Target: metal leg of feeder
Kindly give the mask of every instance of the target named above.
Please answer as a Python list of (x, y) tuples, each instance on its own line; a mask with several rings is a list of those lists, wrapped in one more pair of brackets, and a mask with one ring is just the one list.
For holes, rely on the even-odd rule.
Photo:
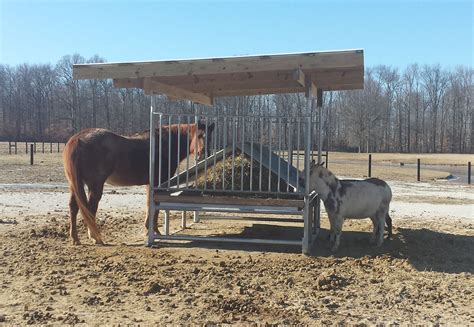
[(187, 211), (182, 211), (182, 216), (181, 225), (182, 229), (186, 229), (187, 227), (186, 225)]
[(302, 245), (302, 253), (305, 254), (309, 254), (310, 250), (310, 208), (309, 197), (305, 195), (305, 203), (303, 212), (304, 226)]
[(199, 213), (198, 211), (194, 211), (194, 215), (193, 220), (194, 223), (199, 223), (200, 221)]
[(164, 221), (164, 235), (169, 235), (169, 216), (170, 212), (169, 210), (165, 210)]
[[(154, 191), (155, 153), (155, 133), (150, 133), (150, 148), (149, 171), (149, 189), (148, 194), (149, 198), (148, 215), (148, 235), (146, 245), (148, 246), (152, 246), (154, 241), (154, 218), (156, 210), (154, 199)], [(155, 122), (154, 115), (155, 117), (154, 110), (156, 105), (155, 102), (155, 96), (151, 96), (150, 115), (150, 130), (154, 130)]]
[(313, 228), (312, 232), (313, 236), (313, 240), (317, 240), (316, 239), (319, 233), (320, 227), (320, 211), (321, 207), (320, 205), (321, 203), (318, 194), (318, 196), (315, 200), (312, 207), (313, 211)]

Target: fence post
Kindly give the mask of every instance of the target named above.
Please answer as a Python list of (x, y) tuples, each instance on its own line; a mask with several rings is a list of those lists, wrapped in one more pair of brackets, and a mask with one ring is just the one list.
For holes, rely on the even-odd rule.
[(28, 142), (25, 142), (25, 152), (28, 153)]
[(34, 145), (32, 144), (30, 144), (30, 165), (33, 165), (34, 163)]
[(9, 153), (11, 156), (11, 143), (9, 140), (8, 144), (9, 142)]
[(15, 140), (15, 154), (17, 154), (17, 143)]
[(420, 159), (417, 159), (417, 180), (419, 183), (420, 179)]
[(371, 175), (371, 170), (372, 158), (372, 154), (369, 154), (368, 170), (368, 176), (370, 179)]
[(468, 162), (468, 184), (471, 184), (471, 162)]
[(52, 153), (53, 152), (52, 147), (52, 142), (50, 142), (50, 153)]
[(37, 150), (36, 145), (36, 141), (32, 144), (34, 144), (34, 152), (36, 153)]
[(42, 142), (42, 152), (44, 155), (44, 142)]
[(60, 152), (59, 149), (60, 149), (59, 142), (57, 144), (57, 152), (59, 153)]

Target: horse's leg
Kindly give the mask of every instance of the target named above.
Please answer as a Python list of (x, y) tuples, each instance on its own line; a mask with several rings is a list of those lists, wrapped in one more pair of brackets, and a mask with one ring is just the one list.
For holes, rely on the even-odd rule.
[(73, 245), (79, 245), (80, 243), (77, 230), (77, 216), (79, 209), (78, 205), (77, 204), (75, 196), (72, 190), (71, 189), (70, 201), (69, 199), (70, 217), (70, 235), (72, 239)]
[(342, 230), (344, 219), (342, 216), (336, 215), (333, 219), (332, 225), (334, 225), (333, 229), (334, 237), (334, 244), (331, 250), (333, 252), (337, 251), (338, 247), (339, 247)]
[[(94, 217), (95, 219), (98, 208), (98, 205), (103, 193), (104, 183), (106, 182), (99, 182), (92, 184), (88, 185), (89, 193), (88, 206), (90, 210)], [(103, 242), (101, 241), (97, 241), (96, 239), (96, 244), (103, 244)], [(90, 232), (88, 229), (89, 237), (90, 239), (91, 237)]]
[[(146, 214), (145, 227), (148, 232), (149, 226), (149, 214), (150, 212), (149, 210), (150, 204), (149, 187), (147, 184), (146, 189), (147, 209)], [(158, 222), (159, 210), (155, 210), (153, 220), (154, 218), (154, 231), (156, 234), (160, 234), (158, 227)]]

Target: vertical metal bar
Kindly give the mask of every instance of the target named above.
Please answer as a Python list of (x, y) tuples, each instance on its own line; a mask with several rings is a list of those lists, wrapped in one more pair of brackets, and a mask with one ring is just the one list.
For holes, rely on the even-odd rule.
[(241, 139), (242, 144), (241, 149), (241, 191), (245, 190), (244, 189), (244, 149), (245, 143), (244, 145), (245, 139), (245, 134), (246, 136), (245, 129), (245, 116), (242, 116), (242, 126)]
[(271, 179), (272, 169), (271, 171), (272, 163), (272, 120), (273, 119), (269, 118), (269, 124), (268, 135), (269, 139), (268, 152), (269, 159), (268, 180), (268, 192), (271, 192)]
[(208, 118), (206, 115), (205, 120), (205, 131), (204, 144), (204, 161), (205, 159), (204, 166), (204, 189), (207, 189), (207, 185), (208, 167), (207, 163), (208, 151), (208, 144), (207, 140), (208, 136), (207, 134), (208, 130)]
[(169, 210), (165, 210), (164, 221), (164, 235), (169, 235), (169, 220), (170, 212)]
[(50, 153), (54, 152), (53, 151), (52, 148), (52, 144), (50, 141)]
[(213, 170), (213, 188), (214, 192), (216, 190), (217, 170), (216, 163), (217, 165), (217, 155), (216, 157), (217, 149), (217, 144), (218, 126), (218, 118), (216, 118), (214, 124), (215, 124), (214, 127), (213, 135), (214, 133), (213, 142), (214, 148), (213, 155), (214, 153)]
[(167, 187), (168, 191), (170, 188), (171, 170), (171, 164), (172, 160), (171, 151), (171, 141), (172, 137), (171, 130), (171, 115), (168, 115), (168, 170)]
[(187, 216), (186, 218), (187, 213), (186, 211), (182, 211), (181, 227), (182, 229), (186, 229), (187, 228), (186, 221)]
[[(197, 182), (198, 173), (198, 164), (199, 160), (197, 150), (198, 150), (198, 146), (197, 145), (198, 139), (197, 134), (193, 136), (195, 141), (194, 144), (194, 150), (195, 156), (194, 154), (195, 160), (195, 179)], [(195, 111), (195, 119), (196, 129), (196, 133), (198, 133), (199, 127), (199, 121), (200, 119), (198, 114), (197, 113), (197, 108)], [(194, 102), (192, 102), (192, 107), (194, 110)], [(196, 189), (197, 187), (197, 183), (196, 184)]]
[(33, 165), (34, 163), (34, 145), (32, 144), (30, 144), (30, 165)]
[[(301, 135), (301, 118), (298, 117), (297, 122), (297, 166), (298, 172), (300, 169), (300, 149), (301, 143), (300, 145)], [(304, 164), (303, 165), (304, 167)], [(297, 181), (296, 182), (297, 184)]]
[(254, 137), (254, 117), (250, 117), (251, 126), (250, 127), (250, 134), (251, 132), (250, 139), (251, 143), (250, 150), (251, 151), (250, 156), (250, 191), (254, 190), (253, 189), (253, 155)]
[(186, 127), (187, 133), (187, 138), (186, 145), (187, 149), (186, 160), (186, 188), (188, 188), (189, 180), (189, 164), (190, 146), (190, 136), (189, 136), (191, 128), (190, 127), (190, 115), (186, 115), (187, 119), (187, 129)]
[[(287, 181), (287, 188), (286, 192), (289, 192), (289, 186), (291, 182), (290, 179), (290, 167), (293, 166), (293, 157), (292, 159), (293, 154), (292, 139), (291, 137), (293, 129), (292, 128), (292, 121), (290, 117), (287, 117), (287, 122), (288, 140), (287, 144), (288, 160)], [(298, 186), (298, 183), (294, 184)]]
[(420, 181), (421, 177), (420, 179), (421, 175), (420, 177), (421, 173), (420, 172), (421, 168), (421, 164), (420, 159), (417, 159), (417, 181)]
[(372, 167), (372, 154), (369, 154), (368, 165), (368, 175), (369, 179), (371, 177)]
[(177, 139), (178, 137), (177, 144), (177, 169), (176, 173), (177, 179), (177, 184), (176, 188), (179, 189), (180, 187), (179, 175), (180, 173), (180, 163), (181, 155), (180, 157), (181, 151), (181, 115), (178, 115), (177, 128)]
[(259, 170), (259, 190), (261, 193), (262, 189), (262, 164), (263, 146), (264, 128), (264, 119), (262, 116), (260, 119), (261, 130), (260, 145), (260, 151)]
[(225, 190), (225, 170), (226, 154), (225, 150), (227, 147), (227, 116), (224, 116), (223, 125), (224, 125), (223, 128), (223, 146), (224, 150), (223, 154), (223, 158), (222, 163), (223, 161), (222, 170), (222, 189)]
[[(278, 149), (279, 157), (281, 156), (282, 156), (281, 152), (282, 150), (281, 151), (282, 126), (281, 118), (279, 118), (277, 119), (278, 129)], [(278, 173), (277, 188), (277, 192), (280, 192), (280, 188), (281, 170), (281, 163), (280, 158), (278, 158)]]
[[(310, 167), (310, 152), (307, 150), (311, 148), (311, 132), (312, 120), (309, 116), (306, 121), (305, 132), (305, 146), (304, 157), (305, 185), (305, 199), (304, 197), (305, 204), (303, 212), (304, 228), (303, 238), (302, 245), (302, 250), (304, 254), (309, 254), (309, 242), (311, 227), (310, 217), (309, 212), (310, 208), (309, 197), (310, 189), (309, 191)], [(307, 99), (308, 103), (310, 100), (308, 97)]]
[[(150, 126), (149, 130), (150, 136), (149, 161), (149, 167), (148, 204), (148, 233), (147, 246), (152, 246), (154, 239), (154, 229), (155, 204), (154, 200), (155, 176), (155, 149), (156, 151), (155, 142), (155, 112), (154, 114), (155, 106), (155, 96), (151, 96), (150, 115)], [(160, 147), (160, 159), (159, 157), (160, 168), (158, 172), (159, 176), (158, 176), (161, 181), (161, 144)], [(161, 131), (161, 113), (160, 115), (160, 133)], [(161, 140), (161, 134), (160, 137)]]
[(317, 144), (318, 150), (318, 157), (317, 155), (319, 165), (322, 161), (322, 150), (323, 138), (322, 129), (323, 131), (322, 123), (323, 97), (323, 93), (322, 89), (317, 88), (317, 97), (318, 117), (318, 146)]
[[(162, 158), (163, 140), (162, 125), (163, 121), (162, 117), (163, 115), (161, 112), (159, 115), (159, 154), (158, 163), (159, 167), (158, 172), (158, 187), (161, 187), (162, 181)], [(153, 142), (155, 142), (155, 138), (152, 134), (152, 130), (150, 127), (150, 141), (153, 137)], [(152, 96), (152, 109), (150, 110), (154, 110), (154, 102), (155, 104), (154, 96)], [(150, 123), (153, 119), (155, 118), (150, 118)], [(154, 117), (154, 115), (152, 112), (152, 117)]]
[(236, 140), (235, 141), (236, 135), (236, 118), (234, 115), (232, 118), (232, 159), (231, 174), (232, 172), (231, 179), (231, 189), (234, 190), (234, 174), (235, 156), (235, 150), (236, 150), (235, 146)]
[(199, 213), (198, 211), (194, 211), (193, 222), (195, 223), (199, 223), (200, 221)]

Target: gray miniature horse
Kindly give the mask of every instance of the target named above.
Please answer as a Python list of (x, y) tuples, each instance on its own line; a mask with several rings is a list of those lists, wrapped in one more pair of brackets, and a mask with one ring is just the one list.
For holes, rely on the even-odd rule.
[[(331, 251), (336, 252), (339, 246), (343, 223), (345, 218), (354, 218), (358, 219), (370, 217), (373, 223), (373, 232), (371, 240), (371, 244), (375, 244), (380, 247), (383, 242), (384, 227), (387, 223), (388, 239), (392, 237), (392, 221), (389, 215), (389, 205), (392, 198), (392, 193), (390, 188), (385, 181), (375, 178), (371, 178), (363, 180), (340, 180), (326, 168), (311, 162), (310, 171), (310, 179), (309, 184), (310, 190), (314, 190), (318, 193), (324, 204), (329, 218), (331, 231), (330, 236), (330, 241), (334, 243)], [(300, 174), (300, 184), (304, 186), (304, 172)]]

